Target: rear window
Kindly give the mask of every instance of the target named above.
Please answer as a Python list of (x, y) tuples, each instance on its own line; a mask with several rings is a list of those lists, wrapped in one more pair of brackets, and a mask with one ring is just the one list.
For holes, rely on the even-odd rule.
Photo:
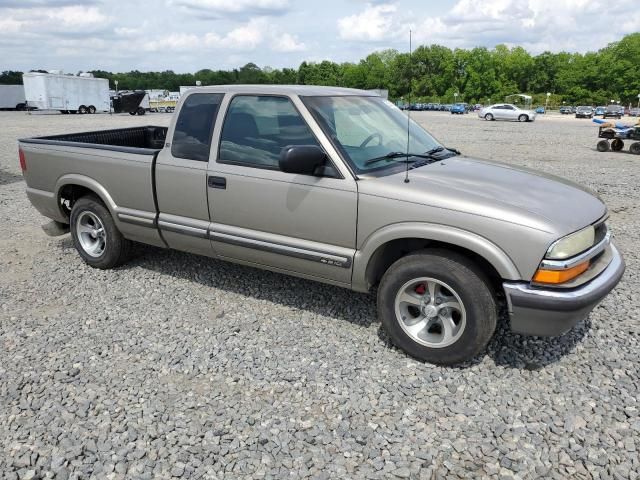
[(171, 149), (173, 157), (208, 162), (213, 128), (222, 98), (224, 94), (204, 93), (197, 93), (189, 96), (182, 106), (176, 124)]

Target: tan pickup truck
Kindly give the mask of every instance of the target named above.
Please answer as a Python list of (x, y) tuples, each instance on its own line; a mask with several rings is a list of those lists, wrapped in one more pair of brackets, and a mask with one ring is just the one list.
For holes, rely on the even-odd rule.
[(413, 356), (431, 362), (454, 365), (480, 354), (495, 331), (499, 301), (505, 301), (513, 330), (528, 335), (560, 335), (586, 316), (620, 280), (625, 262), (612, 243), (606, 225), (607, 209), (600, 199), (584, 188), (561, 179), (499, 163), (469, 158), (439, 143), (392, 104), (370, 92), (327, 87), (258, 85), (203, 87), (183, 96), (169, 128), (152, 126), (24, 139), (18, 146), (29, 199), (42, 214), (54, 220), (60, 233), (70, 230), (79, 255), (92, 267), (110, 268), (127, 261), (132, 241), (218, 258), (366, 292), (377, 289), (379, 316), (394, 343)]

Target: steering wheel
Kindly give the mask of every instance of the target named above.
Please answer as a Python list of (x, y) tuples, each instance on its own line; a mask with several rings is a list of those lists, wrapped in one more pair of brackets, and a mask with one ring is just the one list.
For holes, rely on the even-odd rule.
[(380, 145), (383, 143), (382, 136), (380, 133), (377, 132), (370, 135), (360, 144), (360, 148), (362, 148), (366, 146), (370, 141), (377, 137)]

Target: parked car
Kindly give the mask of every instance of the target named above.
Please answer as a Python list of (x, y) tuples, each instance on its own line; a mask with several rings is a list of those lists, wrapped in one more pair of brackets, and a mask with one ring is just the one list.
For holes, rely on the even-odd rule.
[(535, 109), (536, 114), (545, 114), (546, 112), (545, 107), (541, 106), (540, 106)]
[(592, 107), (588, 106), (578, 106), (576, 110), (575, 117), (578, 118), (592, 118), (593, 116), (593, 111)]
[(629, 112), (629, 115), (635, 117), (640, 116), (640, 108), (634, 107), (635, 108), (631, 108)]
[[(509, 313), (511, 329), (526, 335), (559, 335), (584, 318), (618, 282), (624, 272), (624, 261), (612, 242), (606, 225), (607, 209), (601, 199), (582, 186), (531, 170), (463, 156), (441, 144), (392, 104), (368, 91), (316, 86), (234, 85), (189, 89), (180, 100), (169, 127), (148, 126), (24, 139), (19, 141), (19, 159), (31, 204), (53, 222), (46, 228), (51, 235), (70, 231), (73, 243), (83, 261), (93, 268), (109, 269), (127, 262), (134, 241), (218, 258), (345, 287), (360, 292), (376, 291), (379, 318), (393, 343), (421, 360), (450, 365), (471, 359), (484, 349), (496, 329), (499, 304)], [(304, 287), (289, 294), (304, 299)], [(403, 151), (409, 133), (410, 150)]]
[(603, 106), (600, 106), (596, 107), (594, 112), (594, 116), (603, 116), (606, 109), (607, 108)]
[(536, 117), (536, 112), (529, 110), (524, 110), (512, 104), (496, 104), (483, 108), (478, 112), (478, 116), (487, 120), (508, 120), (524, 122), (534, 121)]
[(571, 114), (572, 112), (572, 110), (570, 106), (562, 106), (564, 107), (560, 107), (559, 112), (562, 114)]
[(625, 108), (624, 106), (620, 106), (619, 109), (621, 117), (625, 115)]
[(465, 104), (461, 103), (457, 103), (453, 105), (452, 106), (450, 110), (451, 114), (463, 114), (468, 113), (466, 109), (466, 108)]
[(606, 107), (603, 114), (603, 118), (615, 118), (620, 119), (621, 117), (620, 106), (615, 104), (613, 104)]

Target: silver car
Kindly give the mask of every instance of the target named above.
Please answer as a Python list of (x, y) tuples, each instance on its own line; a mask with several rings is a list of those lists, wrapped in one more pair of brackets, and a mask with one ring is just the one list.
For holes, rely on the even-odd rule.
[(535, 111), (522, 109), (512, 104), (500, 103), (502, 104), (495, 104), (481, 109), (478, 113), (479, 117), (489, 121), (498, 120), (504, 120), (524, 122), (534, 121), (536, 117)]
[(44, 215), (54, 220), (60, 233), (69, 232), (81, 258), (91, 267), (109, 269), (128, 261), (132, 241), (189, 252), (348, 288), (360, 292), (376, 292), (380, 320), (394, 344), (419, 359), (451, 365), (470, 359), (483, 350), (494, 333), (501, 305), (509, 313), (513, 331), (533, 335), (559, 335), (581, 320), (615, 287), (624, 272), (624, 261), (612, 242), (606, 225), (607, 209), (603, 202), (586, 188), (542, 173), (467, 156), (440, 143), (388, 101), (368, 91), (323, 87), (301, 86), (234, 85), (193, 89), (183, 96), (169, 127), (149, 126), (25, 139), (20, 141), (20, 161), (31, 203)]

